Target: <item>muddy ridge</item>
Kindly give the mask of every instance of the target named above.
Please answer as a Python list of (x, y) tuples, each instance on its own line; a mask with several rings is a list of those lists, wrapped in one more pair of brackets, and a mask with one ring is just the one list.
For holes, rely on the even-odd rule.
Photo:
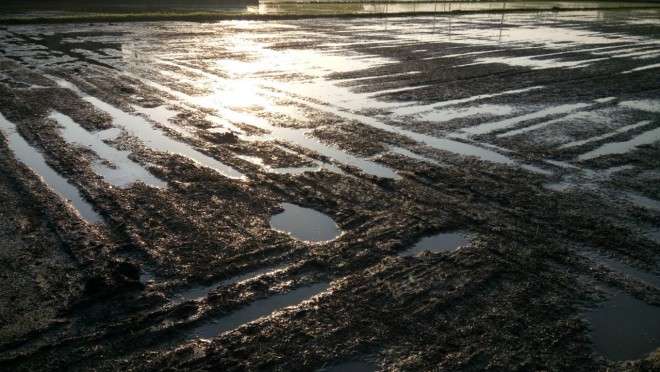
[(347, 370), (615, 370), (648, 371), (660, 368), (660, 118), (657, 10), (442, 15), (407, 17), (214, 22), (206, 23), (167, 22), (111, 24), (11, 25), (0, 30), (0, 370)]

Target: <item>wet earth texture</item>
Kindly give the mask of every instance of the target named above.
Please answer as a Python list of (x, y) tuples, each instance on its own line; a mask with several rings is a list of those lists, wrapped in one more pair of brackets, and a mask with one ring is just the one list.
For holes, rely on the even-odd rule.
[[(269, 370), (651, 370), (660, 366), (660, 289), (658, 285), (660, 241), (660, 17), (656, 10), (552, 12), (256, 22), (29, 25), (0, 27), (0, 370), (161, 370), (166, 369)], [(323, 238), (300, 238), (269, 222), (292, 207), (323, 214), (309, 224), (329, 223), (335, 232)]]

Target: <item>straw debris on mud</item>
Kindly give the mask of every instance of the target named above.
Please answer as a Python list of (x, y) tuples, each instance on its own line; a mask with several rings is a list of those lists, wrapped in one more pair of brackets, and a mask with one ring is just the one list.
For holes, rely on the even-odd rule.
[[(166, 23), (87, 26), (11, 26), (0, 29), (0, 156), (0, 368), (5, 369), (151, 370), (176, 369), (251, 370), (318, 370), (354, 361), (385, 370), (607, 370), (651, 370), (659, 365), (652, 348), (626, 362), (609, 360), (594, 349), (590, 323), (584, 314), (620, 292), (658, 311), (660, 290), (649, 278), (658, 275), (658, 141), (587, 159), (579, 157), (608, 143), (623, 142), (658, 129), (657, 68), (642, 68), (658, 61), (656, 54), (645, 55), (658, 27), (647, 13), (604, 12), (598, 16), (514, 15), (495, 19), (490, 15), (340, 20), (298, 20), (275, 22)], [(332, 218), (342, 232), (335, 240), (308, 243), (271, 228), (269, 218), (282, 211), (282, 202), (314, 209)], [(42, 154), (48, 167), (66, 179), (100, 218), (90, 222), (19, 159), (22, 151)], [(400, 255), (424, 237), (456, 230), (470, 235), (470, 242), (451, 252)], [(64, 124), (52, 118), (61, 112), (98, 139), (96, 148), (67, 140)], [(519, 26), (554, 31), (574, 40), (530, 41), (515, 33)], [(241, 315), (247, 320), (214, 337), (199, 337), (198, 333)], [(144, 169), (153, 184), (126, 170), (135, 182), (115, 183), (111, 170)], [(252, 303), (276, 309), (265, 315), (245, 316)], [(121, 154), (114, 163), (98, 153), (105, 144)], [(20, 150), (10, 141), (16, 133), (31, 147)], [(593, 52), (614, 53), (612, 58), (596, 58)], [(528, 65), (501, 62), (502, 56)]]

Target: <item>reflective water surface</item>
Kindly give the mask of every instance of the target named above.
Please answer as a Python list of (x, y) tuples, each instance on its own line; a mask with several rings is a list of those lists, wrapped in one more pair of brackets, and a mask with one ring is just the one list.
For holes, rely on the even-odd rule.
[(297, 239), (310, 242), (319, 242), (328, 241), (337, 238), (341, 233), (335, 222), (328, 216), (312, 209), (302, 207), (289, 203), (283, 203), (284, 212), (274, 215), (270, 220), (270, 224), (273, 229), (287, 233)]
[(638, 359), (651, 352), (660, 344), (660, 308), (649, 305), (624, 293), (618, 292), (602, 304), (600, 308), (584, 313), (592, 326), (592, 337), (596, 351), (609, 359), (616, 361)]
[(221, 280), (208, 285), (196, 286), (184, 291), (174, 294), (171, 301), (173, 303), (178, 303), (188, 301), (197, 301), (207, 296), (212, 291), (221, 286), (225, 286), (250, 280), (261, 276), (275, 273), (284, 270), (287, 266), (276, 266), (253, 271), (230, 278), (225, 280)]
[(79, 191), (63, 177), (49, 166), (46, 162), (42, 154), (36, 149), (28, 144), (26, 140), (18, 133), (15, 124), (9, 121), (0, 113), (0, 133), (4, 135), (7, 139), (11, 150), (13, 151), (17, 158), (28, 166), (38, 175), (57, 193), (70, 203), (80, 214), (86, 221), (93, 223), (101, 221), (101, 217), (95, 212), (90, 204), (84, 200)]
[(120, 151), (106, 144), (103, 140), (114, 139), (120, 134), (118, 130), (110, 129), (93, 134), (89, 132), (76, 123), (69, 117), (58, 112), (53, 112), (49, 117), (62, 126), (60, 132), (66, 140), (79, 146), (85, 147), (97, 154), (101, 160), (94, 162), (94, 167), (97, 172), (103, 176), (106, 182), (119, 186), (125, 186), (131, 183), (138, 182), (143, 182), (154, 186), (161, 187), (165, 186), (165, 183), (155, 177), (140, 165), (129, 159), (130, 151)]
[[(301, 205), (322, 205), (329, 215), (344, 215), (353, 207), (343, 195), (333, 195), (332, 185), (324, 185), (324, 195), (296, 194), (299, 186), (314, 188), (316, 180), (339, 180), (338, 187), (361, 185), (394, 196), (392, 200), (377, 200), (365, 207), (377, 214), (381, 206), (397, 220), (397, 205), (425, 202), (426, 193), (442, 200), (420, 213), (436, 208), (443, 214), (488, 229), (500, 223), (499, 216), (524, 219), (529, 214), (507, 198), (516, 181), (525, 182), (524, 201), (567, 200), (586, 196), (601, 200), (623, 218), (645, 216), (637, 238), (648, 247), (659, 233), (653, 217), (658, 208), (652, 189), (639, 190), (657, 180), (657, 171), (644, 152), (659, 142), (657, 86), (620, 89), (619, 83), (653, 81), (658, 68), (660, 40), (648, 30), (628, 32), (631, 24), (659, 25), (660, 19), (655, 11), (606, 12), (590, 11), (422, 15), (410, 17), (291, 19), (202, 23), (168, 22), (84, 25), (90, 32), (79, 32), (80, 25), (12, 26), (0, 30), (3, 58), (57, 73), (51, 80), (77, 101), (111, 118), (111, 129), (88, 132), (55, 105), (45, 112), (41, 124), (54, 125), (69, 147), (84, 147), (95, 172), (107, 182), (122, 187), (139, 182), (165, 188), (169, 186), (150, 173), (150, 156), (133, 156), (138, 150), (157, 151), (164, 164), (195, 164), (199, 190), (213, 190), (204, 177), (212, 172), (221, 188), (213, 197), (220, 198), (234, 188), (249, 192), (268, 184), (266, 205), (276, 198), (289, 200), (270, 221), (272, 228), (305, 242), (329, 242), (343, 233), (329, 216)], [(657, 308), (620, 293), (590, 313), (597, 349), (611, 359), (637, 358), (657, 346)], [(325, 282), (261, 300), (199, 327), (190, 336), (211, 338), (328, 290)], [(48, 167), (45, 159), (16, 132), (16, 126), (2, 119), (2, 133), (18, 156), (85, 216), (93, 221), (93, 211), (74, 187)], [(278, 265), (258, 270), (242, 266), (247, 273), (230, 279), (192, 287), (184, 279), (165, 307), (178, 308), (183, 301), (197, 301), (201, 318), (207, 321), (209, 309), (219, 310), (208, 295), (222, 286), (277, 271)], [(423, 251), (452, 252), (470, 241), (460, 230), (423, 238), (401, 255), (413, 255)], [(625, 259), (593, 258), (640, 287), (656, 286), (654, 273), (624, 265)], [(272, 232), (259, 215), (243, 225), (256, 228), (241, 235), (253, 242), (260, 232), (282, 243), (284, 255), (302, 245)], [(387, 12), (455, 6), (451, 3), (362, 4), (355, 11), (384, 6)], [(195, 190), (170, 172), (168, 180), (183, 186), (163, 193), (188, 202), (187, 190)], [(9, 89), (44, 89), (0, 74)], [(145, 92), (112, 96), (105, 92), (125, 83)], [(208, 270), (223, 270), (232, 257), (213, 250), (218, 266)], [(461, 3), (461, 11), (471, 6), (509, 7), (509, 2)], [(343, 370), (372, 367), (356, 360), (334, 366)], [(332, 211), (321, 199), (342, 198), (342, 210)], [(352, 227), (335, 246), (352, 244), (349, 238), (363, 233)], [(243, 211), (213, 211), (229, 219)], [(286, 4), (267, 5), (279, 12), (289, 11)], [(155, 98), (150, 104), (137, 98), (142, 94)], [(38, 43), (44, 40), (57, 40), (52, 48)], [(440, 229), (437, 218), (424, 228)], [(494, 189), (479, 188), (486, 178)], [(157, 261), (168, 255), (161, 252), (151, 258)], [(194, 266), (186, 266), (181, 272), (194, 272)], [(227, 134), (231, 141), (217, 140)]]
[[(557, 8), (566, 9), (597, 9), (612, 6), (626, 7), (633, 5), (629, 2), (609, 2), (588, 1), (580, 2), (574, 1), (570, 2), (564, 1), (443, 1), (435, 2), (413, 1), (362, 1), (348, 0), (344, 1), (324, 0), (317, 1), (301, 0), (261, 0), (258, 7), (249, 7), (248, 11), (263, 14), (364, 14), (375, 13), (382, 14), (415, 13), (490, 11), (519, 9), (534, 10), (552, 10)], [(650, 5), (642, 3), (635, 3), (641, 6)]]
[(299, 288), (284, 294), (272, 296), (266, 299), (258, 300), (245, 307), (235, 312), (194, 329), (191, 333), (191, 337), (200, 338), (214, 338), (225, 332), (229, 331), (268, 315), (277, 310), (298, 304), (328, 290), (330, 286), (328, 283), (318, 283), (307, 287)]
[(463, 232), (452, 232), (450, 233), (442, 233), (432, 236), (423, 238), (412, 247), (409, 249), (401, 253), (402, 256), (408, 256), (415, 255), (422, 252), (427, 251), (434, 253), (441, 252), (451, 252), (457, 249), (461, 246), (470, 243)]

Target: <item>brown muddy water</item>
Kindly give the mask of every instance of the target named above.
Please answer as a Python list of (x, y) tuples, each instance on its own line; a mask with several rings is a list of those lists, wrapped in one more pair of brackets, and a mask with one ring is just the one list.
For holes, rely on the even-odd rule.
[(3, 26), (0, 34), (0, 369), (60, 370), (175, 369), (252, 370), (650, 370), (660, 368), (659, 208), (660, 192), (660, 52), (658, 10), (618, 10), (295, 20)]

